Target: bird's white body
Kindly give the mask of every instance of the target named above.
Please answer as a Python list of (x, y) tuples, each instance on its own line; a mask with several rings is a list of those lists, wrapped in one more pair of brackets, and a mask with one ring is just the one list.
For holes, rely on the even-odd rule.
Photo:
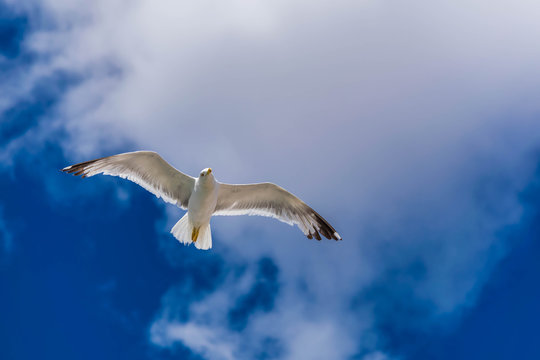
[(212, 246), (212, 241), (210, 224), (210, 220), (215, 210), (218, 198), (219, 183), (215, 179), (212, 173), (211, 169), (204, 169), (194, 183), (187, 207), (188, 211), (177, 223), (173, 228), (171, 232), (179, 241), (186, 244), (193, 243), (199, 249), (210, 249)]
[(199, 227), (208, 224), (217, 204), (219, 184), (215, 180), (214, 176), (210, 173), (207, 175), (196, 179), (192, 194), (189, 200), (187, 213), (190, 223), (195, 227)]
[(117, 176), (133, 181), (164, 200), (187, 210), (186, 214), (176, 223), (171, 232), (179, 242), (186, 244), (193, 244), (199, 249), (210, 249), (212, 245), (210, 218), (215, 215), (261, 215), (275, 218), (291, 225), (296, 224), (309, 239), (321, 240), (321, 235), (329, 239), (341, 240), (340, 236), (330, 224), (315, 211), (301, 200), (281, 187), (270, 183), (248, 184), (226, 184), (217, 182), (210, 168), (203, 169), (197, 179), (181, 172), (172, 167), (155, 152), (147, 151), (136, 151), (89, 161), (66, 167), (63, 171), (84, 177), (89, 177), (98, 174)]

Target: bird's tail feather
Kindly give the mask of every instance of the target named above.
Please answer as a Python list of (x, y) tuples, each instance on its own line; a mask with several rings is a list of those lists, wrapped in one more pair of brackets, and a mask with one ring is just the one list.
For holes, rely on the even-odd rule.
[(198, 228), (198, 230), (192, 225), (188, 218), (187, 212), (175, 225), (171, 230), (171, 232), (176, 239), (180, 242), (186, 245), (193, 243), (197, 249), (207, 250), (212, 247), (212, 239), (210, 225), (209, 223)]

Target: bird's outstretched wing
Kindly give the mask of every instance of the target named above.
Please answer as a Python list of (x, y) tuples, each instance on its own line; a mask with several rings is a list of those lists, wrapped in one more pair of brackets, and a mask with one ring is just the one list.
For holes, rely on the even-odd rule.
[(329, 239), (341, 240), (340, 235), (336, 231), (326, 220), (310, 207), (301, 200), (286, 190), (272, 183), (247, 184), (243, 185), (220, 184), (216, 208), (213, 215), (258, 215), (272, 217), (291, 225), (296, 224), (309, 239), (315, 238), (321, 240), (320, 234)]
[(80, 175), (84, 178), (100, 174), (116, 176), (135, 182), (158, 197), (163, 199), (168, 202), (183, 208), (187, 208), (189, 199), (193, 190), (195, 179), (177, 170), (166, 162), (159, 154), (149, 151), (137, 151), (135, 152), (129, 152), (84, 162), (66, 167), (62, 171), (76, 175)]

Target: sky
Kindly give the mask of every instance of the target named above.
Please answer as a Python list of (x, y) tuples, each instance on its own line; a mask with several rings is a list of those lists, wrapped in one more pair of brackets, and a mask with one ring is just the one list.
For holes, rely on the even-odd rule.
[[(536, 1), (355, 1), (141, 0), (0, 0), (0, 359), (359, 359), (363, 360), (540, 358), (538, 343), (540, 252), (540, 46), (540, 4)], [(256, 217), (217, 217), (212, 220), (213, 248), (208, 252), (180, 244), (169, 232), (184, 212), (125, 180), (102, 176), (82, 180), (58, 171), (69, 164), (118, 153), (143, 149), (156, 151), (175, 167), (191, 176), (210, 166), (219, 181), (231, 183), (274, 182), (294, 193), (323, 215), (343, 237), (343, 242), (307, 240), (299, 230), (271, 219)]]

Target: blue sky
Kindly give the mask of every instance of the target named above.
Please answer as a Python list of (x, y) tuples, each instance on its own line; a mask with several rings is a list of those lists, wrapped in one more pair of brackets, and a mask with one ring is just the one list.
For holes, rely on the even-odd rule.
[[(414, 1), (403, 4), (385, 1), (206, 1), (104, 1), (0, 0), (0, 209), (0, 357), (8, 359), (239, 359), (499, 359), (540, 357), (537, 332), (539, 292), (537, 288), (540, 223), (540, 130), (538, 22), (536, 2)], [(180, 245), (168, 232), (184, 212), (162, 202), (134, 184), (105, 176), (82, 180), (59, 172), (67, 164), (140, 148), (157, 151), (174, 166), (192, 175), (210, 165), (221, 182), (275, 182), (303, 198), (334, 225), (345, 240), (338, 243), (309, 241), (296, 229), (270, 219), (254, 217), (229, 217), (212, 219), (214, 249), (206, 252)]]

